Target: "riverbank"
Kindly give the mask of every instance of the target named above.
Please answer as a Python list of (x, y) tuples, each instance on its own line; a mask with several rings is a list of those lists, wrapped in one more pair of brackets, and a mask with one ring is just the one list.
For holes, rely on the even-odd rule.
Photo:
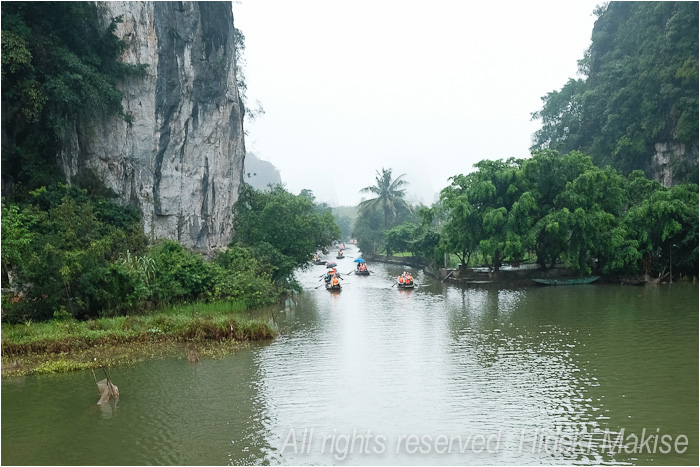
[[(516, 266), (509, 265), (502, 268), (498, 271), (493, 271), (487, 267), (461, 269), (447, 268), (434, 269), (424, 268), (424, 273), (429, 276), (454, 285), (465, 287), (491, 287), (514, 288), (540, 286), (532, 279), (564, 279), (577, 277), (576, 271), (561, 264), (543, 270), (539, 265), (530, 263)], [(656, 278), (637, 276), (601, 275), (594, 283), (599, 283), (638, 286), (665, 283), (669, 280), (667, 276)], [(695, 283), (697, 278), (679, 275), (673, 278), (673, 282), (690, 282)]]
[(82, 321), (72, 319), (56, 320), (38, 323), (2, 324), (2, 376), (18, 376), (36, 373), (51, 373), (136, 363), (148, 358), (169, 355), (181, 355), (195, 361), (200, 356), (214, 356), (228, 354), (250, 341), (274, 339), (278, 332), (275, 325), (261, 319), (247, 319), (236, 311), (236, 305), (217, 304), (184, 306), (147, 315), (125, 316)]
[[(487, 267), (469, 268), (464, 269), (454, 268), (430, 268), (417, 258), (412, 257), (377, 255), (365, 255), (364, 257), (367, 261), (407, 266), (422, 269), (427, 276), (438, 279), (443, 282), (462, 287), (493, 287), (512, 288), (531, 287), (540, 286), (532, 279), (560, 279), (577, 277), (576, 271), (562, 264), (558, 264), (545, 270), (535, 263), (530, 263), (514, 265), (505, 265), (498, 271), (494, 271)], [(602, 275), (595, 283), (601, 283), (638, 286), (665, 283), (669, 281), (668, 274), (660, 278), (655, 278), (640, 276)], [(697, 277), (680, 275), (672, 277), (674, 282), (696, 282)]]
[(425, 268), (425, 264), (416, 257), (408, 256), (397, 256), (377, 255), (367, 254), (362, 257), (368, 262), (379, 262), (389, 264), (404, 265), (416, 268)]

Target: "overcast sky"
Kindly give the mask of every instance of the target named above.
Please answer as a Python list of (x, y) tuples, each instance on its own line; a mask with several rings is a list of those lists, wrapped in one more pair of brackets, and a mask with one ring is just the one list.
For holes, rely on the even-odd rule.
[(559, 90), (569, 78), (577, 78), (577, 62), (588, 47), (595, 18), (592, 13), (598, 1), (505, 2), (459, 1), (279, 1), (244, 0), (233, 3), (234, 23), (246, 35), (245, 67), (249, 108), (260, 100), (266, 114), (252, 122), (246, 120), (246, 148), (277, 167), (288, 190), (296, 194), (303, 188), (311, 189), (319, 200), (335, 205), (356, 205), (363, 197), (357, 191), (374, 183), (375, 171), (384, 167), (407, 176), (407, 199), (431, 204), (452, 175), (470, 172), (478, 160), (528, 156), (532, 135), (540, 126), (530, 115), (541, 108), (541, 97), (553, 90)]

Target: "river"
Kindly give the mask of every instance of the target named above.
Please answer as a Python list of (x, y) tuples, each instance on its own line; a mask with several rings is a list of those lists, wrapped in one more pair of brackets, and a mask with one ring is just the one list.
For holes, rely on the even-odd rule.
[[(91, 372), (2, 379), (2, 464), (150, 465), (155, 464), (219, 465), (224, 464), (495, 464), (698, 464), (698, 287), (692, 284), (678, 284), (643, 287), (592, 285), (509, 289), (449, 287), (414, 270), (419, 287), (411, 291), (397, 290), (391, 283), (403, 267), (370, 263), (371, 277), (344, 276), (343, 291), (333, 294), (318, 286), (324, 266), (315, 266), (297, 275), (305, 288), (295, 309), (274, 313), (283, 334), (272, 342), (252, 345), (222, 359), (189, 362), (184, 358), (156, 359), (133, 367), (113, 368), (110, 374), (122, 393), (117, 405), (97, 406), (98, 393)], [(352, 257), (338, 261), (341, 273), (353, 270)]]

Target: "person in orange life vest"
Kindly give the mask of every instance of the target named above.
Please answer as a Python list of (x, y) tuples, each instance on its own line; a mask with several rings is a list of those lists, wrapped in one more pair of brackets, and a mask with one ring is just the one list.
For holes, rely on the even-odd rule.
[(403, 285), (404, 281), (403, 275), (399, 275), (401, 276), (398, 276), (398, 283)]
[(333, 286), (337, 286), (339, 284), (337, 276), (333, 276), (332, 283)]

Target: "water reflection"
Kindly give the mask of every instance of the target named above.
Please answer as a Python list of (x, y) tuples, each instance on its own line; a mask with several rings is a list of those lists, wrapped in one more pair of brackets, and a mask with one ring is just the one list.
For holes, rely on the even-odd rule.
[[(221, 360), (201, 359), (194, 364), (185, 358), (152, 360), (132, 368), (112, 369), (112, 377), (121, 392), (118, 408), (110, 411), (97, 406), (93, 377), (89, 372), (2, 380), (2, 461), (7, 464), (575, 464), (697, 464), (698, 458), (698, 299), (695, 287), (638, 288), (606, 286), (511, 289), (463, 289), (445, 286), (411, 269), (419, 288), (399, 291), (391, 285), (404, 266), (370, 265), (372, 276), (346, 276), (340, 294), (318, 288), (318, 268), (300, 274), (305, 291), (298, 296), (296, 305), (257, 312), (266, 320), (273, 316), (283, 333), (275, 342), (253, 345)], [(683, 455), (626, 454), (603, 449), (603, 433), (636, 432), (658, 428), (664, 433), (688, 435), (690, 449)], [(453, 442), (450, 452), (441, 453), (434, 442), (426, 452), (411, 453), (409, 435)], [(590, 444), (563, 451), (545, 441), (567, 437), (590, 440)], [(381, 436), (386, 449), (377, 453)]]

